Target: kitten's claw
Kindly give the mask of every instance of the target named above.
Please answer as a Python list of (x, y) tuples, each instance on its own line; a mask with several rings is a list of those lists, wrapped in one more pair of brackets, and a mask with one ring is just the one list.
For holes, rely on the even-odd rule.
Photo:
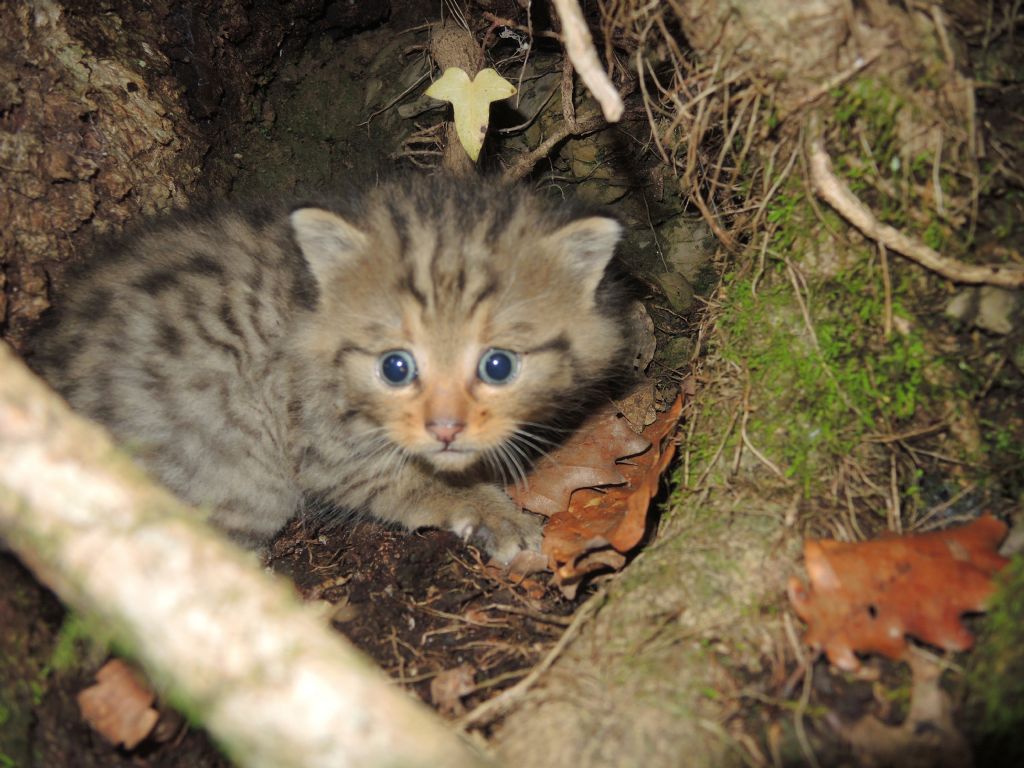
[(495, 488), (495, 497), (485, 504), (477, 503), (452, 520), (448, 527), (464, 541), (480, 547), (501, 565), (508, 565), (520, 552), (527, 551), (539, 552), (542, 538), (542, 521), (538, 516), (522, 511), (499, 490)]

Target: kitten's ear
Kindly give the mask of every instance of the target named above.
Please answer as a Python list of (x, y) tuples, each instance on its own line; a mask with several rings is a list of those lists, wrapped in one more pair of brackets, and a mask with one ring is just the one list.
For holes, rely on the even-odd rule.
[(320, 208), (307, 207), (297, 209), (290, 214), (290, 220), (296, 240), (318, 283), (323, 284), (328, 278), (333, 268), (362, 251), (366, 247), (367, 239), (365, 234), (338, 215)]
[(614, 253), (615, 248), (621, 238), (622, 226), (618, 221), (607, 217), (595, 216), (574, 221), (562, 227), (547, 237), (548, 242), (565, 254), (567, 264), (573, 273), (579, 277), (584, 294), (590, 296), (594, 294)]

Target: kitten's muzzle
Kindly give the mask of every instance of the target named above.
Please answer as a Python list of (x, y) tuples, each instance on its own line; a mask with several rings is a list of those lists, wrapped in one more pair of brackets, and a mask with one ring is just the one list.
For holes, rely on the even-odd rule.
[(426, 430), (437, 440), (443, 444), (445, 449), (448, 449), (458, 436), (465, 428), (465, 423), (453, 419), (432, 420), (426, 424)]

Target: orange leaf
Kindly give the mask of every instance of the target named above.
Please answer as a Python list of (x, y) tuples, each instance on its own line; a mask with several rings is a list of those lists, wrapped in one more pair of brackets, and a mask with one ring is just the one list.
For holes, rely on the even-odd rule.
[(907, 649), (906, 634), (946, 650), (965, 650), (973, 644), (973, 637), (960, 622), (961, 613), (982, 611), (995, 589), (991, 576), (1009, 562), (996, 551), (1008, 528), (989, 514), (967, 525), (943, 531), (848, 544), (831, 540), (806, 540), (803, 550), (811, 585), (809, 590), (794, 576), (789, 583), (789, 597), (798, 615), (809, 625), (804, 641), (817, 650), (823, 648), (832, 664), (850, 671), (860, 666), (855, 653), (876, 652), (898, 660)]
[(620, 417), (614, 405), (610, 405), (588, 418), (566, 443), (540, 460), (528, 477), (526, 487), (507, 487), (506, 492), (522, 507), (536, 513), (551, 516), (566, 509), (571, 495), (576, 489), (621, 484), (627, 481), (615, 460), (643, 452), (651, 446), (649, 440), (633, 432), (626, 420)]
[(156, 696), (129, 666), (119, 659), (113, 659), (105, 664), (96, 675), (97, 683), (79, 693), (77, 700), (84, 719), (96, 730), (114, 745), (123, 744), (126, 749), (132, 750), (152, 732), (159, 719), (159, 713), (151, 706)]
[[(662, 414), (639, 435), (647, 446), (644, 452), (623, 463), (613, 465), (622, 478), (621, 485), (600, 490), (578, 487), (571, 493), (568, 505), (551, 517), (546, 527), (542, 551), (549, 557), (556, 581), (565, 593), (571, 597), (580, 581), (587, 573), (601, 569), (619, 570), (625, 562), (624, 555), (639, 543), (646, 529), (647, 513), (651, 498), (657, 493), (661, 475), (674, 454), (675, 446), (669, 438), (674, 431), (680, 417), (683, 402), (681, 394), (669, 410)], [(629, 441), (630, 449), (614, 448), (605, 437), (605, 452), (624, 456), (638, 443)], [(600, 415), (601, 423), (608, 423), (608, 413)], [(625, 423), (624, 419), (616, 416), (617, 421)], [(590, 439), (599, 439), (595, 432)]]

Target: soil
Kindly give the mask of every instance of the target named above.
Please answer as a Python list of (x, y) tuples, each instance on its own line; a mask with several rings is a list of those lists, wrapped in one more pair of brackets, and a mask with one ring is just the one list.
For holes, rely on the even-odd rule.
[[(391, 676), (447, 717), (455, 717), (508, 687), (525, 675), (562, 633), (577, 602), (569, 601), (543, 579), (527, 578), (516, 583), (482, 563), (480, 553), (446, 532), (431, 530), (411, 534), (368, 521), (313, 530), (299, 518), (284, 530), (273, 545), (270, 568), (293, 581), (305, 601), (322, 601), (325, 618)], [(84, 659), (65, 670), (55, 667), (67, 642), (66, 615), (58, 600), (10, 556), (0, 556), (0, 658), (0, 683), (8, 709), (0, 712), (0, 739), (6, 757), (14, 766), (129, 766), (155, 768), (217, 768), (230, 765), (202, 730), (187, 726), (168, 709), (163, 710), (164, 721), (151, 738), (130, 753), (109, 744), (83, 720), (75, 696), (94, 682), (93, 676), (108, 656), (81, 648)], [(443, 671), (463, 668), (470, 678), (454, 697), (432, 696), (431, 684)]]

